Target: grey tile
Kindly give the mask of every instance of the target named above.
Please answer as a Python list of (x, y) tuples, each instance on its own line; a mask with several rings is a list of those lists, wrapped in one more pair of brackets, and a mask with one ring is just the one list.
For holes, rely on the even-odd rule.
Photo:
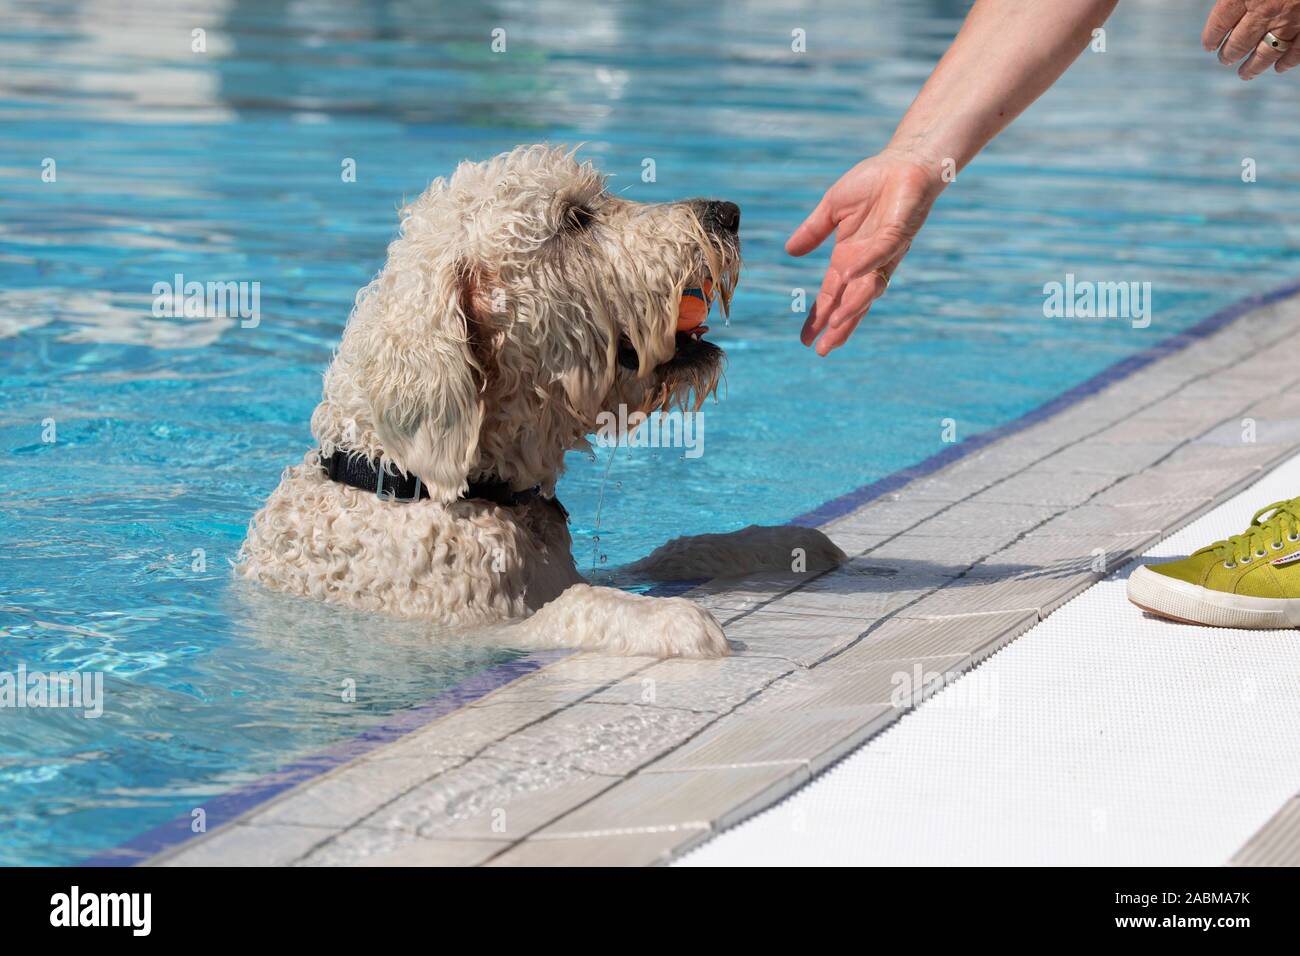
[(841, 656), (841, 660), (861, 662), (973, 655), (979, 659), (996, 650), (1038, 623), (1038, 614), (1033, 611), (1014, 611), (932, 618), (893, 618), (867, 633), (865, 637)]
[(1229, 446), (1194, 442), (1177, 449), (1161, 464), (1161, 468), (1174, 469), (1175, 473), (1214, 470), (1229, 468), (1238, 469), (1243, 478), (1253, 477), (1252, 473), (1257, 473), (1261, 467), (1270, 464), (1283, 453), (1274, 446), (1263, 446), (1256, 444), (1244, 444)]
[(461, 763), (460, 757), (430, 756), (354, 761), (326, 775), (307, 782), (253, 814), (247, 822), (259, 826), (278, 824), (341, 828), (350, 826), (417, 785)]
[(1058, 513), (1061, 508), (1050, 506), (1003, 504), (991, 506), (985, 501), (958, 503), (948, 512), (919, 526), (917, 530), (865, 555), (864, 560), (891, 565), (923, 575), (953, 577), (998, 551)]
[(1098, 472), (1065, 471), (1056, 469), (1050, 462), (1033, 466), (970, 500), (971, 506), (987, 509), (994, 515), (1000, 506), (1032, 502), (1054, 514), (1063, 508), (1081, 505), (1117, 480), (1114, 474)]
[(783, 706), (781, 702), (794, 697), (784, 696), (757, 709), (741, 709), (724, 718), (707, 732), (650, 767), (645, 775), (671, 771), (736, 767), (797, 766), (816, 772), (838, 759), (898, 716), (903, 711), (886, 703), (845, 705), (833, 709), (827, 706), (816, 709)]
[(773, 681), (791, 671), (796, 665), (792, 662), (774, 657), (734, 655), (714, 660), (671, 659), (663, 661), (609, 688), (592, 698), (592, 703), (646, 704), (720, 713), (729, 711), (760, 691)]
[(1220, 373), (1208, 378), (1190, 382), (1172, 396), (1177, 401), (1193, 405), (1203, 403), (1212, 408), (1217, 407), (1221, 409), (1230, 401), (1242, 405), (1248, 405), (1276, 393), (1276, 382), (1262, 381), (1254, 374)]
[[(1059, 512), (1061, 507), (1049, 504), (1003, 501), (991, 507), (988, 499), (977, 495), (970, 500), (956, 504), (942, 515), (919, 526), (916, 532), (929, 536), (988, 543), (988, 553), (995, 551), (1024, 532), (1037, 526)], [(958, 565), (960, 560), (953, 560), (950, 565)], [(906, 546), (906, 537), (900, 544)]]
[(1243, 417), (1253, 417), (1260, 420), (1300, 421), (1300, 397), (1293, 388), (1282, 392), (1263, 399), (1253, 404), (1243, 412)]
[(986, 459), (974, 463), (963, 459), (930, 475), (914, 479), (900, 491), (901, 497), (908, 500), (955, 502), (964, 500), (1002, 479), (1017, 469), (1011, 462)]
[(1179, 442), (1107, 442), (1099, 436), (1083, 441), (1059, 452), (1041, 466), (1058, 474), (1073, 471), (1105, 473), (1114, 476), (1122, 476), (1137, 473), (1157, 462), (1176, 448)]
[(738, 612), (753, 610), (769, 603), (779, 596), (806, 584), (809, 579), (825, 572), (817, 571), (799, 574), (769, 572), (739, 577), (719, 578), (691, 590), (683, 595), (689, 600), (712, 611), (719, 622), (724, 623)]
[(1188, 443), (1198, 445), (1210, 445), (1223, 448), (1233, 448), (1245, 445), (1273, 446), (1280, 449), (1293, 447), (1300, 443), (1300, 419), (1290, 418), (1269, 418), (1253, 414), (1251, 409), (1242, 415), (1232, 417), (1199, 435), (1194, 436)]
[(948, 568), (901, 556), (886, 560), (878, 558), (874, 553), (852, 559), (841, 567), (815, 578), (802, 587), (774, 600), (763, 609), (769, 611), (786, 611), (868, 619), (882, 616), (904, 606), (921, 594), (928, 592), (964, 569)]
[(1051, 455), (1066, 443), (1059, 436), (1031, 430), (1011, 434), (988, 446), (971, 452), (947, 467), (944, 471), (959, 472), (964, 471), (981, 472), (1001, 478), (1018, 472)]
[(970, 655), (962, 653), (936, 657), (884, 660), (871, 657), (859, 644), (812, 670), (796, 672), (774, 685), (767, 695), (737, 710), (735, 715), (777, 715), (782, 713), (823, 714), (830, 716), (866, 714), (873, 717), (877, 705), (905, 711), (936, 689), (934, 677), (954, 677), (970, 667)]
[(742, 653), (780, 658), (805, 667), (811, 666), (829, 654), (851, 643), (878, 618), (850, 618), (811, 613), (765, 609), (751, 614), (725, 627), (728, 640), (744, 648)]
[(257, 826), (242, 824), (233, 824), (216, 831), (200, 841), (188, 844), (175, 853), (151, 861), (151, 865), (166, 866), (281, 866), (288, 864), (317, 845), (341, 832), (338, 828), (289, 825)]
[(482, 756), (535, 767), (540, 771), (568, 771), (593, 774), (624, 775), (679, 745), (716, 719), (715, 715), (655, 706), (583, 703), (569, 708), (525, 729), (486, 749)]
[(1131, 394), (1126, 394), (1121, 382), (1119, 387), (1113, 386), (1081, 403), (1069, 407), (1045, 420), (1032, 425), (1018, 435), (1019, 440), (1037, 445), (1064, 448), (1093, 435), (1116, 423), (1127, 419), (1150, 399), (1148, 395), (1136, 401)]
[[(1094, 498), (1090, 504), (1128, 506), (1149, 503), (1175, 502), (1193, 498), (1208, 501), (1238, 484), (1242, 478), (1242, 469), (1231, 467), (1199, 471), (1158, 467), (1123, 479)], [(1248, 469), (1249, 474), (1255, 474), (1254, 469)]]
[(476, 706), (490, 706), (501, 703), (530, 702), (545, 702), (557, 705), (572, 704), (599, 690), (657, 662), (655, 657), (614, 656), (591, 653), (580, 653), (564, 658), (491, 693), (478, 702)]
[[(888, 709), (875, 725), (858, 734), (855, 746), (916, 706), (939, 707), (950, 710), (968, 710), (979, 720), (994, 720), (1002, 708), (1002, 691), (996, 672), (975, 665), (1021, 634), (1015, 629), (983, 635), (988, 641), (967, 656), (923, 657), (907, 660), (874, 660), (859, 654), (859, 646), (828, 662), (814, 678), (824, 687), (819, 696), (804, 694), (805, 702), (787, 704), (798, 707), (822, 707), (839, 700), (869, 697), (886, 698)], [(934, 701), (929, 700), (945, 688), (950, 689)]]
[(1181, 372), (1234, 368), (1267, 352), (1283, 325), (1292, 321), (1292, 315), (1279, 311), (1279, 305), (1289, 307), (1289, 303), (1275, 303), (1253, 310), (1212, 336), (1194, 343), (1182, 350), (1166, 364)]
[(540, 767), (480, 758), (462, 767), (420, 785), (363, 821), (364, 840), (339, 845), (329, 854), (334, 862), (342, 862), (343, 850), (364, 848), (370, 854), (399, 849), (416, 837), (439, 840), (518, 840), (613, 786), (619, 778), (588, 774), (561, 767)]
[[(1003, 529), (999, 532), (990, 535), (955, 533), (945, 536), (912, 532), (870, 552), (866, 557), (883, 565), (916, 569), (931, 577), (954, 577), (996, 550), (1014, 537), (1014, 532)], [(922, 528), (935, 530), (928, 521)], [(943, 523), (938, 519), (933, 523)]]
[(439, 755), (471, 757), (486, 747), (528, 725), (544, 719), (564, 705), (552, 701), (524, 699), (487, 705), (477, 704), (462, 708), (400, 739), (376, 752), (368, 759), (395, 758), (427, 758)]
[(1028, 537), (1060, 537), (1090, 540), (1099, 536), (1122, 537), (1136, 537), (1145, 540), (1157, 537), (1208, 508), (1211, 499), (1188, 498), (1180, 501), (1147, 501), (1131, 506), (1116, 504), (1089, 504), (1065, 512), (1029, 532)]
[(909, 610), (909, 616), (939, 616), (990, 611), (1035, 611), (1045, 615), (1088, 585), (1100, 579), (1101, 575), (1088, 573), (1061, 575), (1027, 573), (1023, 576), (982, 576), (973, 573), (955, 581), (951, 585), (925, 597)]
[(872, 621), (905, 608), (922, 596), (940, 586), (953, 576), (936, 574), (924, 579), (900, 578), (890, 582), (882, 580), (867, 581), (847, 575), (828, 582), (826, 587), (809, 587), (779, 598), (756, 613), (771, 614), (781, 613), (863, 621)]
[(700, 828), (685, 828), (643, 832), (625, 832), (600, 836), (542, 839), (531, 839), (516, 845), (487, 864), (492, 867), (517, 866), (540, 867), (593, 867), (661, 865), (701, 843), (711, 835), (711, 831)]
[(851, 557), (860, 555), (864, 552), (874, 549), (897, 536), (898, 532), (874, 532), (868, 531), (862, 532), (845, 529), (828, 529), (827, 532), (832, 541)]
[[(1254, 431), (1255, 441), (1261, 444), (1277, 446), (1283, 450), (1300, 446), (1300, 411), (1294, 412), (1289, 416), (1268, 416), (1262, 412), (1252, 411), (1247, 414), (1254, 419)], [(1240, 438), (1242, 423), (1238, 423)]]
[(741, 707), (647, 769), (650, 773), (679, 770), (800, 764), (815, 773), (841, 757), (968, 666), (970, 659), (966, 654), (898, 661), (860, 660), (852, 656), (855, 648), (809, 671), (798, 671), (772, 685), (763, 695)]
[(1285, 349), (1265, 349), (1240, 364), (1237, 369), (1243, 376), (1266, 380), (1260, 384), (1268, 386), (1264, 399), (1294, 392), (1300, 384), (1293, 356), (1288, 356)]
[(387, 833), (358, 828), (342, 833), (295, 864), (303, 866), (462, 867), (478, 866), (511, 847), (509, 840), (450, 840), (428, 839), (409, 833)]
[(843, 531), (861, 534), (874, 533), (894, 533), (908, 529), (945, 509), (950, 502), (939, 500), (927, 500), (910, 497), (905, 492), (885, 495), (845, 517), (829, 523), (822, 529), (834, 540), (836, 533)]
[(1295, 867), (1300, 866), (1300, 798), (1291, 798), (1247, 842), (1230, 860), (1231, 866), (1282, 866)]
[(731, 825), (807, 781), (809, 773), (800, 766), (765, 765), (670, 772), (638, 773), (537, 833), (535, 839), (607, 835), (626, 833), (717, 829)]
[(1065, 576), (1091, 571), (1103, 575), (1118, 567), (1142, 551), (1145, 538), (1135, 535), (1093, 534), (1072, 536), (1043, 534), (1030, 535), (991, 556), (971, 571), (971, 576), (978, 578), (1015, 576)]
[(1117, 445), (1133, 444), (1161, 450), (1161, 455), (1172, 450), (1196, 434), (1194, 422), (1190, 422), (1185, 418), (1169, 418), (1158, 409), (1140, 409), (1132, 416), (1115, 423), (1097, 434), (1094, 441)]

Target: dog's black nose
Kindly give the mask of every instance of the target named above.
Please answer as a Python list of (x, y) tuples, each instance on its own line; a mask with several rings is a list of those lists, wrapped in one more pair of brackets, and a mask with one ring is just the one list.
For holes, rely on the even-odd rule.
[(705, 228), (724, 232), (737, 233), (740, 219), (740, 209), (734, 202), (710, 200), (706, 204), (703, 219)]

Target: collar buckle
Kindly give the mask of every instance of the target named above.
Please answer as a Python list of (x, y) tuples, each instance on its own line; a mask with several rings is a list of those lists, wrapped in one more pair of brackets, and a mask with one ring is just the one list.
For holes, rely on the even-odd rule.
[[(377, 477), (375, 491), (376, 496), (382, 500), (403, 503), (410, 503), (421, 499), (422, 487), (421, 479), (417, 476), (407, 476), (408, 480), (413, 477), (414, 481), (410, 495), (405, 497), (400, 496), (397, 486), (385, 492), (385, 478), (388, 477), (382, 467), (375, 469)], [(399, 486), (405, 483), (399, 479), (395, 483)]]

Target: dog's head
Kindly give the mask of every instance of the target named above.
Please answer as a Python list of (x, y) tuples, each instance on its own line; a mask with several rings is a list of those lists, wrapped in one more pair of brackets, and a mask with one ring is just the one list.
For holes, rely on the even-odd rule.
[(707, 327), (682, 318), (683, 301), (694, 306), (695, 322), (705, 305), (688, 299), (692, 289), (728, 308), (739, 270), (738, 207), (709, 199), (644, 205), (610, 194), (603, 176), (562, 149), (532, 145), (483, 162), (462, 164), (449, 180), (437, 179), (422, 196), (403, 210), (401, 236), (390, 246), (385, 269), (360, 295), (313, 426), (326, 449), (347, 444), (337, 433), (352, 432), (353, 446), (421, 477), (435, 500), (454, 501), (471, 478), (492, 473), (519, 487), (555, 485), (565, 450), (584, 447), (600, 412), (697, 406), (719, 383), (723, 351), (701, 337)]

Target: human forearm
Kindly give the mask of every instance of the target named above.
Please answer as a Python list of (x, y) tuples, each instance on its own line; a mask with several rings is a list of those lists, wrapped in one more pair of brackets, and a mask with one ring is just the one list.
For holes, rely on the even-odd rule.
[(898, 126), (892, 142), (879, 154), (861, 161), (837, 181), (785, 244), (791, 255), (806, 255), (834, 232), (837, 240), (821, 288), (801, 332), (801, 340), (824, 356), (847, 341), (875, 299), (881, 295), (941, 192), (959, 170), (1066, 70), (1114, 8), (1118, 0), (977, 0), (957, 37)]
[(887, 149), (937, 162), (951, 158), (958, 169), (965, 166), (983, 147), (1056, 81), (1087, 45), (1094, 29), (1101, 26), (1117, 4), (1117, 0), (977, 0), (954, 42), (931, 75), (897, 129)]

